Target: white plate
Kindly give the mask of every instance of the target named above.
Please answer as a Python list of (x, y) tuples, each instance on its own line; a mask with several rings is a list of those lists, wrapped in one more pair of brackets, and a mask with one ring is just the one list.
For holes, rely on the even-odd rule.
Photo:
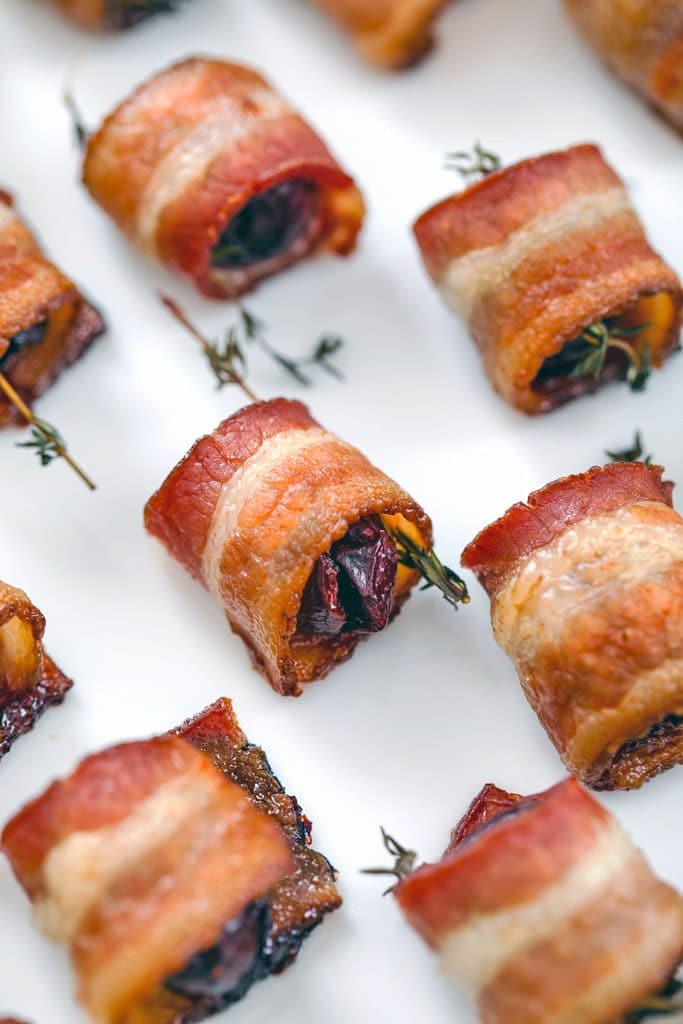
[[(417, 71), (391, 77), (366, 68), (340, 34), (301, 0), (191, 0), (182, 12), (116, 38), (93, 41), (57, 18), (46, 0), (2, 0), (0, 7), (0, 176), (50, 252), (106, 312), (110, 331), (39, 403), (39, 413), (60, 426), (73, 451), (100, 484), (92, 496), (61, 463), (43, 471), (9, 431), (0, 436), (0, 577), (25, 589), (48, 617), (48, 650), (77, 684), (62, 708), (49, 713), (0, 765), (0, 820), (89, 752), (113, 742), (166, 730), (224, 693), (232, 697), (247, 735), (265, 746), (275, 768), (315, 822), (314, 843), (339, 865), (345, 905), (309, 939), (295, 968), (254, 988), (244, 1001), (217, 1019), (239, 1024), (474, 1022), (468, 1002), (438, 974), (436, 961), (361, 867), (381, 862), (380, 822), (427, 858), (439, 857), (452, 826), (484, 781), (522, 792), (538, 790), (564, 777), (558, 757), (524, 700), (511, 665), (493, 642), (484, 593), (472, 579), (473, 604), (456, 615), (435, 593), (416, 594), (393, 626), (298, 700), (280, 698), (250, 667), (245, 650), (207, 594), (142, 531), (142, 505), (189, 445), (242, 403), (236, 391), (217, 392), (198, 350), (158, 304), (156, 288), (170, 289), (210, 334), (232, 321), (232, 307), (206, 301), (135, 254), (77, 183), (78, 159), (60, 97), (68, 69), (79, 101), (91, 125), (140, 80), (170, 62), (199, 51), (255, 64), (316, 124), (365, 191), (370, 211), (359, 252), (347, 261), (311, 261), (263, 286), (247, 305), (272, 325), (272, 339), (287, 352), (304, 353), (323, 330), (340, 332), (348, 342), (339, 362), (348, 378), (342, 384), (324, 376), (307, 392), (255, 355), (250, 380), (260, 394), (303, 397), (323, 423), (357, 445), (420, 500), (434, 519), (439, 553), (452, 564), (477, 530), (535, 487), (603, 460), (603, 448), (627, 445), (639, 425), (650, 449), (683, 487), (681, 432), (682, 357), (675, 358), (640, 397), (617, 385), (543, 418), (529, 420), (507, 408), (490, 389), (465, 329), (443, 307), (421, 267), (407, 226), (430, 203), (461, 186), (442, 166), (444, 152), (480, 140), (510, 161), (582, 140), (596, 140), (629, 183), (653, 243), (683, 272), (682, 141), (607, 73), (578, 39), (556, 0), (460, 0), (440, 19), (440, 47)], [(0, 1008), (38, 1024), (76, 1024), (85, 1020), (74, 1004), (68, 958), (33, 931), (27, 902), (4, 862), (0, 866)], [(683, 888), (680, 767), (635, 793), (605, 797), (663, 876)]]

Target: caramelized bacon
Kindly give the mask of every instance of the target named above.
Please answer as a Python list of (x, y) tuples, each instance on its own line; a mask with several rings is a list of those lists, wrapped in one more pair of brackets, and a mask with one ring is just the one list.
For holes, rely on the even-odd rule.
[(350, 656), (363, 634), (376, 630), (397, 614), (419, 576), (396, 561), (396, 550), (386, 531), (394, 524), (427, 550), (431, 550), (431, 524), (425, 513), (401, 488), (369, 463), (359, 451), (322, 429), (300, 402), (278, 399), (245, 408), (224, 421), (213, 434), (198, 441), (145, 506), (145, 527), (219, 599), (235, 631), (247, 642), (256, 663), (276, 689), (285, 694), (300, 694), (300, 684), (324, 676), (336, 663)]
[(616, 1021), (661, 989), (675, 971), (683, 955), (683, 900), (673, 889), (659, 880), (613, 818), (572, 779), (545, 792), (525, 799), (488, 785), (483, 789), (453, 833), (449, 847), (439, 863), (424, 865), (400, 882), (393, 892), (409, 922), (440, 955), (445, 972), (472, 989), (482, 1024), (560, 1024), (567, 1021)]
[(446, 5), (447, 0), (313, 0), (316, 5), (331, 15), (352, 38), (361, 54), (369, 61), (383, 68), (396, 70), (415, 65), (433, 46), (433, 25), (438, 15)]
[[(2, 844), (16, 875), (34, 903), (35, 918), (49, 935), (69, 945), (78, 980), (79, 999), (94, 1019), (110, 1024), (188, 1024), (206, 1017), (204, 1002), (194, 1003), (196, 961), (218, 942), (227, 948), (232, 922), (246, 921), (252, 906), (295, 867), (290, 846), (274, 818), (260, 812), (240, 788), (214, 767), (213, 762), (176, 735), (121, 745), (85, 759), (68, 780), (56, 783), (13, 818), (3, 831)], [(244, 955), (233, 945), (235, 973), (244, 965)]]
[(254, 288), (260, 281), (315, 252), (324, 251), (345, 255), (352, 251), (365, 213), (362, 199), (350, 176), (340, 167), (318, 135), (253, 69), (220, 61), (192, 58), (158, 73), (115, 110), (89, 141), (84, 164), (84, 182), (94, 198), (142, 251), (190, 277), (201, 291), (214, 298), (235, 298)]
[(683, 760), (680, 720), (683, 716), (683, 520), (672, 508), (672, 483), (662, 480), (662, 467), (633, 463), (617, 463), (553, 482), (510, 510), (476, 537), (464, 551), (461, 563), (476, 573), (490, 597), (494, 636), (515, 663), (524, 691), (570, 771), (596, 789), (633, 788)]
[(683, 7), (678, 0), (565, 0), (565, 4), (581, 32), (611, 68), (679, 129), (683, 129)]
[[(75, 285), (45, 258), (33, 235), (17, 216), (10, 194), (0, 191), (0, 372), (6, 376), (29, 406), (53, 383), (62, 370), (77, 360), (94, 339), (104, 331), (104, 323), (100, 315), (82, 296)], [(24, 420), (4, 396), (0, 396), (0, 427), (14, 420), (23, 424)]]
[(45, 620), (41, 613), (31, 602), (25, 593), (0, 581), (0, 758), (8, 752), (16, 739), (31, 729), (38, 718), (47, 707), (61, 703), (72, 684), (44, 652), (42, 640), (45, 629)]
[(683, 294), (678, 278), (650, 246), (619, 178), (594, 145), (582, 145), (519, 163), (496, 172), (426, 211), (413, 226), (427, 271), (449, 305), (463, 318), (479, 349), (487, 375), (498, 392), (510, 404), (528, 414), (542, 413), (627, 373), (627, 356), (611, 348), (603, 374), (572, 377), (567, 369), (558, 375), (558, 357), (567, 353), (586, 329), (608, 320), (613, 329), (624, 331), (641, 359), (646, 351), (652, 366), (659, 367), (679, 346)]

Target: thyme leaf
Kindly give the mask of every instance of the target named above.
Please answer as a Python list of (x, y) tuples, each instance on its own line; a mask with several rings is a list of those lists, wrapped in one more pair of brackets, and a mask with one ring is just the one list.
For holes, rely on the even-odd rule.
[(312, 380), (305, 370), (310, 367), (319, 367), (337, 379), (343, 379), (343, 374), (331, 360), (340, 352), (344, 344), (343, 339), (336, 335), (322, 335), (314, 347), (310, 355), (299, 359), (292, 358), (275, 349), (268, 339), (266, 323), (244, 307), (239, 307), (243, 331), (247, 340), (258, 345), (262, 351), (287, 373), (304, 386), (312, 386)]
[(641, 432), (637, 430), (631, 447), (625, 449), (612, 451), (605, 449), (605, 453), (612, 462), (636, 462), (641, 461), (648, 466), (652, 465), (653, 456), (650, 454), (644, 455), (645, 449)]
[(458, 173), (467, 184), (485, 177), (501, 168), (502, 164), (501, 158), (496, 154), (483, 148), (479, 142), (475, 142), (472, 151), (464, 150), (447, 153), (445, 167)]
[(652, 1017), (668, 1016), (683, 1011), (683, 981), (672, 978), (658, 993), (648, 998), (626, 1017), (625, 1024), (636, 1024)]
[(396, 544), (399, 563), (420, 573), (425, 582), (421, 589), (424, 590), (436, 587), (447, 601), (456, 609), (459, 603), (467, 604), (471, 601), (465, 582), (451, 569), (443, 564), (433, 550), (428, 552), (400, 529), (388, 525), (385, 521), (385, 527)]
[(384, 848), (395, 859), (392, 867), (374, 867), (362, 869), (361, 873), (371, 875), (390, 876), (396, 879), (395, 884), (386, 889), (381, 895), (385, 895), (392, 891), (401, 880), (409, 875), (414, 869), (417, 853), (404, 847), (392, 836), (387, 833), (384, 827), (380, 826)]
[(623, 353), (627, 359), (626, 380), (633, 392), (639, 392), (644, 390), (651, 371), (649, 347), (645, 345), (640, 349), (630, 340), (651, 325), (643, 324), (628, 328), (621, 327), (615, 318), (600, 321), (583, 330), (577, 340), (578, 344), (573, 347), (568, 346), (562, 356), (569, 365), (567, 376), (573, 380), (589, 376), (599, 380), (604, 370), (607, 356), (610, 350), (617, 350)]

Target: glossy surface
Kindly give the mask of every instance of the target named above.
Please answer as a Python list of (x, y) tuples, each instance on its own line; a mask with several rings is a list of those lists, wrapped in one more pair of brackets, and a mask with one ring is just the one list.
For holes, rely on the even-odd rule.
[[(366, 191), (370, 213), (358, 254), (348, 260), (312, 260), (264, 285), (245, 305), (268, 323), (277, 349), (302, 358), (323, 330), (341, 334), (347, 342), (337, 361), (345, 382), (318, 373), (313, 389), (300, 386), (249, 347), (252, 387), (263, 398), (283, 393), (304, 400), (324, 425), (360, 448), (430, 510), (440, 557), (456, 569), (462, 546), (513, 503), (559, 475), (584, 471), (610, 449), (627, 447), (640, 426), (647, 448), (679, 484), (673, 499), (683, 509), (683, 448), (679, 437), (683, 356), (675, 356), (641, 396), (618, 384), (533, 423), (506, 407), (491, 390), (466, 331), (440, 302), (422, 268), (408, 226), (422, 210), (460, 185), (443, 167), (445, 152), (481, 143), (510, 161), (586, 139), (597, 139), (628, 182), (654, 245), (683, 273), (683, 217), (680, 207), (683, 143), (597, 61), (555, 1), (457, 0), (439, 18), (440, 44), (418, 69), (397, 77), (367, 69), (337, 27), (300, 0), (196, 0), (123, 36), (88, 41), (42, 2), (0, 0), (0, 44), (10, 55), (0, 63), (0, 129), (7, 140), (2, 172), (50, 251), (106, 309), (112, 331), (43, 398), (41, 413), (56, 423), (100, 487), (92, 496), (60, 464), (41, 471), (12, 430), (0, 435), (0, 466), (13, 483), (11, 504), (0, 502), (2, 576), (25, 588), (48, 617), (50, 654), (77, 680), (73, 692), (0, 762), (0, 807), (5, 817), (88, 752), (119, 740), (166, 730), (224, 693), (233, 697), (243, 728), (260, 743), (315, 823), (315, 843), (336, 863), (344, 906), (311, 935), (296, 967), (253, 987), (247, 998), (214, 1019), (218, 1024), (302, 1024), (318, 1010), (326, 1024), (415, 1024), (415, 1007), (428, 1024), (477, 1024), (468, 1000), (440, 974), (437, 961), (381, 893), (390, 880), (360, 875), (359, 868), (385, 863), (379, 824), (426, 860), (439, 859), (452, 826), (487, 779), (517, 793), (535, 793), (564, 777), (559, 759), (523, 697), (513, 667), (491, 637), (488, 597), (466, 571), (472, 603), (456, 613), (435, 592), (415, 593), (393, 626), (360, 646), (353, 659), (296, 700), (285, 700), (258, 679), (238, 638), (231, 636), (220, 609), (141, 527), (142, 505), (190, 444), (243, 403), (231, 388), (218, 391), (195, 342), (158, 306), (157, 289), (169, 291), (214, 339), (238, 318), (232, 305), (203, 301), (186, 285), (138, 257), (75, 183), (79, 163), (60, 98), (67, 66), (80, 54), (73, 87), (92, 125), (138, 80), (190, 52), (213, 53), (261, 67), (330, 141)], [(28, 906), (5, 864), (0, 862), (1, 1011), (36, 1024), (87, 1024), (74, 1005), (68, 959), (35, 934)], [(683, 859), (677, 819), (683, 772), (676, 768), (635, 793), (601, 795), (664, 877), (683, 889)], [(28, 124), (40, 137), (41, 162), (24, 140)]]

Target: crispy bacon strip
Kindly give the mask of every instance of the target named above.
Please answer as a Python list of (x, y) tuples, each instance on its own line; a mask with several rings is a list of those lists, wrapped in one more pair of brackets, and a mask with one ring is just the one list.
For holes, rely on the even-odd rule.
[(215, 298), (236, 298), (255, 287), (261, 281), (319, 250), (345, 255), (353, 250), (365, 211), (362, 198), (349, 175), (338, 164), (317, 134), (254, 70), (220, 61), (192, 58), (158, 73), (122, 103), (88, 142), (82, 179), (95, 199), (143, 252), (191, 278), (202, 293)]
[(372, 63), (387, 69), (401, 69), (416, 64), (433, 46), (433, 25), (438, 15), (446, 5), (447, 0), (312, 0), (316, 5), (331, 15), (352, 38), (361, 54)]
[[(356, 449), (321, 428), (301, 402), (277, 399), (247, 407), (224, 421), (212, 435), (200, 439), (146, 504), (145, 528), (163, 542), (171, 554), (211, 591), (223, 607), (233, 629), (247, 643), (255, 663), (279, 693), (298, 695), (302, 684), (323, 676), (339, 662), (351, 656), (360, 638), (358, 631), (342, 632), (335, 636), (299, 634), (297, 622), (306, 585), (319, 561), (359, 520), (375, 516), (409, 534), (419, 544), (431, 551), (431, 521), (409, 495), (376, 468)], [(391, 615), (396, 615), (419, 576), (400, 564), (396, 570)]]
[(446, 973), (473, 991), (482, 1024), (564, 1024), (568, 1021), (603, 1022), (618, 1020), (664, 986), (683, 958), (683, 898), (656, 877), (644, 858), (612, 816), (571, 779), (543, 793), (524, 799), (489, 785), (482, 790), (458, 827), (440, 863), (426, 864), (400, 882), (394, 893), (407, 919), (439, 955)]
[(611, 68), (679, 129), (683, 127), (683, 6), (679, 0), (565, 0), (566, 5), (580, 31)]
[[(82, 296), (75, 285), (45, 258), (33, 235), (18, 217), (10, 194), (0, 190), (0, 372), (4, 374), (29, 405), (47, 390), (63, 369), (75, 362), (95, 338), (103, 332), (105, 326), (102, 317)], [(23, 418), (4, 396), (0, 396), (0, 427), (12, 421), (24, 423)]]
[(279, 825), (265, 814), (203, 754), (175, 735), (120, 745), (85, 759), (70, 777), (54, 784), (17, 814), (3, 831), (2, 844), (17, 878), (33, 902), (36, 921), (49, 936), (69, 945), (78, 981), (78, 998), (94, 1019), (105, 1024), (174, 1024), (202, 1018), (184, 1015), (188, 1003), (177, 995), (178, 975), (218, 941), (230, 941), (229, 927), (294, 867), (290, 847)]
[(171, 12), (178, 6), (178, 0), (56, 0), (58, 8), (75, 22), (88, 29), (98, 31), (115, 31), (129, 28), (137, 25), (158, 13)]
[(612, 352), (598, 381), (591, 374), (577, 378), (549, 373), (553, 359), (578, 340), (585, 329), (606, 320), (628, 332), (642, 328), (629, 339), (641, 354), (647, 349), (652, 366), (659, 367), (679, 345), (683, 293), (678, 278), (650, 246), (621, 181), (594, 145), (582, 145), (518, 163), (495, 173), (431, 208), (418, 219), (413, 229), (427, 270), (449, 306), (462, 317), (479, 349), (490, 382), (507, 402), (529, 415), (546, 411), (626, 374), (627, 361), (621, 353)]
[(18, 737), (31, 730), (37, 719), (48, 706), (60, 704), (73, 684), (57, 667), (44, 651), (42, 641), (45, 628), (45, 618), (24, 592), (0, 581), (0, 758), (7, 753)]
[(515, 663), (525, 694), (570, 771), (587, 784), (600, 789), (632, 789), (683, 760), (683, 521), (672, 508), (672, 484), (661, 479), (663, 469), (638, 463), (617, 463), (552, 482), (482, 531), (463, 552), (462, 564), (476, 573), (490, 597), (494, 637)]

